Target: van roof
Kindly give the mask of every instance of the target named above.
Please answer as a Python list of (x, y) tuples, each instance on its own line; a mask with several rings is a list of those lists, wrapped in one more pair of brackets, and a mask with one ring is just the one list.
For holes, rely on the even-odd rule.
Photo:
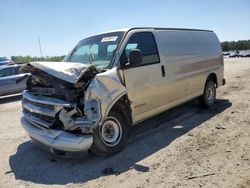
[(108, 31), (96, 34), (97, 35), (93, 35), (89, 37), (82, 39), (80, 42), (88, 38), (90, 38), (98, 35), (111, 33), (118, 32), (124, 32), (126, 33), (132, 30), (139, 29), (144, 30), (142, 29), (147, 30), (174, 30), (189, 31), (195, 31), (210, 32), (214, 32), (211, 30), (196, 29), (180, 28), (168, 28), (152, 27), (133, 27), (129, 28), (125, 28), (113, 30)]
[(144, 29), (159, 30), (176, 30), (191, 31), (197, 31), (210, 32), (214, 32), (211, 30), (198, 29), (182, 28), (171, 28), (155, 27), (134, 27), (130, 28), (124, 28), (110, 31), (106, 32), (103, 32), (104, 35), (104, 33), (115, 32), (120, 32), (118, 31), (122, 32), (120, 31), (126, 32), (137, 29)]

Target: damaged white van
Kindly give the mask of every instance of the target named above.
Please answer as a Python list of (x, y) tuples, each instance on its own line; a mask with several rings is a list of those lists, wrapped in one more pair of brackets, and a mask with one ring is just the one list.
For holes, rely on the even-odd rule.
[(86, 152), (90, 149), (96, 154), (104, 156), (111, 155), (120, 151), (125, 145), (128, 138), (128, 127), (185, 102), (198, 97), (200, 102), (205, 106), (210, 106), (214, 104), (216, 97), (216, 88), (225, 84), (223, 59), (221, 47), (215, 33), (207, 30), (156, 28), (131, 28), (104, 33), (81, 40), (74, 49), (64, 58), (63, 62), (31, 62), (23, 68), (32, 74), (27, 81), (27, 87), (23, 94), (22, 104), (23, 108), (23, 116), (21, 120), (21, 124), (33, 141), (46, 148), (52, 153), (62, 155), (72, 152)]

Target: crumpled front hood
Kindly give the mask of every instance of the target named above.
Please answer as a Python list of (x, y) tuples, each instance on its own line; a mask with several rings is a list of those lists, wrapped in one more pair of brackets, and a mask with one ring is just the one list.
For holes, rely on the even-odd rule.
[(69, 82), (73, 84), (77, 83), (89, 68), (93, 68), (94, 66), (90, 64), (85, 64), (69, 62), (30, 62), (29, 64), (36, 68), (41, 70), (47, 73), (48, 74), (63, 80)]

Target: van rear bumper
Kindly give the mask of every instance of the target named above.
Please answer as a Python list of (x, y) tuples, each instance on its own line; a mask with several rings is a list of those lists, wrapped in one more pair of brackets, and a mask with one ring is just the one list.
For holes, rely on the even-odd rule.
[(57, 154), (57, 151), (68, 152), (87, 152), (91, 146), (93, 142), (93, 136), (91, 135), (78, 135), (63, 131), (51, 129), (41, 128), (37, 127), (30, 123), (24, 118), (26, 117), (22, 117), (21, 122), (22, 126), (28, 134), (32, 140), (36, 143), (40, 143), (37, 145), (43, 146), (48, 149), (52, 153)]

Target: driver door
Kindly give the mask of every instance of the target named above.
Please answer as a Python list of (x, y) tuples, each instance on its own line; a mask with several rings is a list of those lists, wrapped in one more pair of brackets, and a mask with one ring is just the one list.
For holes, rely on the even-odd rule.
[(138, 65), (134, 67), (124, 66), (123, 73), (126, 87), (128, 92), (128, 96), (132, 104), (131, 105), (133, 113), (134, 121), (137, 122), (141, 121), (157, 113), (157, 108), (165, 104), (163, 99), (165, 92), (163, 89), (164, 82), (165, 72), (163, 65), (161, 65), (159, 56), (156, 44), (153, 33), (149, 32), (140, 32), (132, 35), (128, 41), (125, 48), (123, 52), (123, 57), (129, 57), (130, 50), (136, 49), (140, 49), (142, 56), (142, 62)]

